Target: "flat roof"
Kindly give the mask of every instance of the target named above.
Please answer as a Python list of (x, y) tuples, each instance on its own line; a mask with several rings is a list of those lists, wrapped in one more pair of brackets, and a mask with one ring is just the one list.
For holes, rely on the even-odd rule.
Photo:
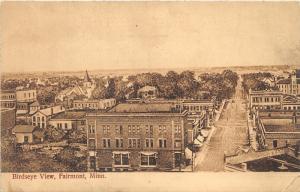
[(67, 119), (81, 119), (85, 117), (86, 113), (87, 112), (83, 112), (77, 111), (79, 112), (71, 111), (69, 112), (68, 110), (68, 112), (60, 113), (51, 118), (51, 120), (54, 119), (52, 120)]
[(119, 104), (110, 110), (109, 112), (117, 112), (125, 113), (123, 112), (134, 113), (159, 113), (163, 112), (172, 113), (180, 113), (180, 110), (176, 109), (173, 104), (169, 103), (123, 103)]
[[(296, 124), (292, 122), (292, 119), (290, 119), (290, 123), (284, 122), (279, 120), (281, 119), (277, 118), (272, 118), (279, 121), (270, 123), (269, 119), (261, 119), (261, 121), (263, 125), (266, 132), (300, 132), (300, 122), (296, 123)], [(281, 118), (284, 119), (289, 119), (287, 118)]]

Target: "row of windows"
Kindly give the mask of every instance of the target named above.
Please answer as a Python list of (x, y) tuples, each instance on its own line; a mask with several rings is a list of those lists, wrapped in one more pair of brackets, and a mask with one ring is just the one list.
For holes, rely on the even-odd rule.
[(15, 95), (2, 95), (2, 99), (15, 99)]
[(6, 108), (11, 108), (15, 107), (15, 103), (2, 103), (2, 106)]
[[(129, 138), (128, 141), (128, 148), (141, 148), (141, 139), (137, 138)], [(112, 146), (112, 139), (108, 138), (103, 138), (102, 141), (102, 147), (105, 148), (111, 148)], [(154, 139), (152, 138), (146, 138), (143, 146), (146, 148), (154, 148)], [(166, 148), (167, 146), (167, 140), (163, 138), (159, 138), (161, 139), (158, 139), (157, 146), (160, 148)], [(118, 148), (123, 148), (124, 146), (124, 139), (122, 138), (119, 138), (115, 139), (115, 147)], [(89, 139), (89, 147), (91, 148), (95, 148), (95, 139)], [(178, 147), (178, 141), (174, 143), (175, 147)]]
[(261, 97), (253, 97), (252, 100), (254, 103), (265, 102), (280, 102), (280, 97), (265, 97), (264, 99)]
[[(24, 97), (25, 99), (27, 94), (29, 98), (31, 97), (31, 93), (29, 92), (28, 94), (24, 93)], [(32, 92), (32, 97), (35, 97), (35, 92)]]
[(284, 109), (287, 110), (298, 110), (296, 109), (300, 110), (300, 106), (284, 106)]
[[(141, 131), (141, 129), (140, 125), (128, 125), (128, 134), (139, 134)], [(146, 134), (154, 135), (153, 134), (153, 125), (145, 125), (145, 130)], [(110, 134), (111, 128), (110, 130), (111, 126), (109, 125), (102, 125), (103, 134)], [(158, 131), (161, 135), (162, 134), (167, 132), (166, 125), (158, 125)], [(123, 134), (123, 126), (121, 125), (115, 125), (115, 133), (118, 134)], [(181, 126), (179, 125), (175, 125), (175, 133), (177, 134), (181, 133)], [(95, 133), (95, 129), (94, 126), (90, 125), (89, 124), (88, 131), (89, 129), (89, 133)]]
[(37, 122), (39, 123), (33, 122), (32, 125), (35, 126), (39, 127), (40, 128), (45, 128), (45, 123), (43, 123)]
[[(98, 107), (98, 103), (76, 103), (74, 104), (75, 108), (80, 107), (78, 108), (82, 107), (81, 108), (87, 107), (91, 107), (95, 108)], [(104, 102), (103, 104), (104, 108), (113, 106), (115, 103), (116, 102)]]
[(38, 122), (42, 121), (40, 120), (45, 121), (44, 115), (42, 118), (34, 116), (33, 117), (33, 122), (37, 121)]
[[(114, 166), (129, 166), (129, 157), (130, 159), (129, 153), (118, 153), (113, 155), (113, 160)], [(144, 154), (140, 154), (140, 165), (143, 166), (156, 166), (157, 164), (157, 153), (153, 153), (155, 154), (150, 154), (148, 155)], [(95, 161), (96, 161), (95, 157), (90, 157), (90, 164), (91, 168), (95, 168), (96, 165)]]
[(184, 105), (184, 107), (182, 107), (186, 110), (191, 111), (199, 111), (206, 110), (209, 108), (206, 106), (200, 106), (188, 105)]

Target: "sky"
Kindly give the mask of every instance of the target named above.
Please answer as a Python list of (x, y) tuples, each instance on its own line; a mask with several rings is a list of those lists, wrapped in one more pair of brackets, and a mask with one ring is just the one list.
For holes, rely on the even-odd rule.
[(270, 65), (300, 65), (300, 2), (249, 2), (245, 3), (229, 2), (159, 2), (64, 2), (2, 2), (0, 9), (0, 25), (1, 55), (0, 60), (2, 72), (53, 71), (67, 71), (103, 69), (141, 69), (172, 68), (187, 68), (229, 66)]

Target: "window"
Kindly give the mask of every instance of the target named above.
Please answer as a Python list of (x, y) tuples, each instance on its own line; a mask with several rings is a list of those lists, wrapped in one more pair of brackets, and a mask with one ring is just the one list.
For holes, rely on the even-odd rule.
[(34, 115), (33, 117), (33, 121), (35, 122), (36, 121), (36, 117)]
[(128, 131), (130, 135), (131, 133), (131, 125), (128, 125)]
[(142, 152), (141, 157), (141, 166), (156, 166), (156, 161), (157, 157), (156, 153), (150, 154), (143, 154)]
[(103, 148), (110, 148), (111, 146), (110, 139), (108, 138), (104, 139), (103, 140)]
[(95, 133), (95, 127), (93, 125), (89, 125), (89, 133)]
[(96, 157), (92, 156), (90, 156), (90, 168), (92, 169), (96, 169)]
[(127, 153), (114, 153), (113, 155), (114, 161), (114, 165), (117, 166), (123, 166), (121, 165), (125, 166), (123, 165), (128, 166), (129, 164), (129, 154)]
[(154, 143), (152, 138), (147, 138), (145, 141), (145, 147), (148, 148), (153, 148), (154, 145), (152, 144)]
[(175, 125), (175, 133), (177, 134), (181, 133), (181, 129), (180, 125)]
[(123, 139), (119, 138), (117, 138), (116, 141), (116, 148), (123, 148)]
[(166, 139), (159, 139), (159, 148), (166, 148), (167, 147), (167, 143)]
[(273, 147), (276, 148), (277, 148), (277, 140), (273, 140)]
[(90, 139), (88, 140), (89, 148), (90, 149), (95, 149), (96, 145), (95, 144), (95, 139)]
[(85, 120), (82, 120), (81, 123), (81, 125), (85, 125)]
[(103, 125), (103, 133), (105, 134), (109, 134), (110, 132), (110, 126), (108, 125)]
[(128, 141), (128, 147), (131, 148), (140, 148), (140, 139), (134, 138), (129, 138)]
[(68, 127), (68, 124), (66, 122), (65, 124), (65, 129), (69, 128)]
[(181, 146), (181, 141), (179, 140), (175, 140), (174, 145), (175, 148), (180, 148)]
[(37, 117), (37, 121), (40, 122), (40, 117)]

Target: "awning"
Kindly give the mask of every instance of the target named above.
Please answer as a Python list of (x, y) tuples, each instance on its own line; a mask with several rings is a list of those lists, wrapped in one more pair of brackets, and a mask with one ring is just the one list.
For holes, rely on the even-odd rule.
[(196, 147), (200, 147), (204, 144), (202, 143), (197, 139), (194, 140), (194, 145), (198, 146)]
[(208, 137), (209, 133), (209, 130), (203, 129), (201, 130), (201, 134), (204, 138)]
[(188, 148), (185, 148), (185, 155), (186, 159), (192, 159), (193, 152)]
[(143, 152), (139, 152), (142, 154), (148, 156), (157, 154), (157, 152), (145, 151), (141, 151)]
[(199, 142), (204, 142), (204, 137), (200, 135), (197, 137), (197, 140), (201, 141)]

